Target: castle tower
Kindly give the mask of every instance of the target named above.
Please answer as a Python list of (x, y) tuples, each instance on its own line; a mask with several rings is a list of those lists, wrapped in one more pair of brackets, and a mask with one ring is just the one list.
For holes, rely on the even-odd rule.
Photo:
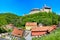
[(45, 4), (43, 8), (42, 9), (43, 12), (48, 12), (46, 13), (51, 12), (51, 7), (49, 7)]
[(48, 12), (46, 13), (51, 12), (52, 12), (51, 7), (48, 7), (45, 3), (43, 7), (42, 8), (42, 9), (37, 8), (33, 8), (30, 12), (29, 14), (33, 14), (41, 12)]

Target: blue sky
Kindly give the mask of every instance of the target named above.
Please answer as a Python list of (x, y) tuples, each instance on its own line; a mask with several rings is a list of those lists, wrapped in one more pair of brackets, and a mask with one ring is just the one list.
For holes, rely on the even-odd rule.
[(21, 16), (24, 14), (28, 14), (32, 8), (42, 8), (45, 3), (46, 5), (51, 7), (52, 9), (52, 11), (56, 12), (58, 15), (60, 12), (60, 0), (0, 0), (0, 13), (4, 12), (2, 13), (6, 12), (10, 12)]

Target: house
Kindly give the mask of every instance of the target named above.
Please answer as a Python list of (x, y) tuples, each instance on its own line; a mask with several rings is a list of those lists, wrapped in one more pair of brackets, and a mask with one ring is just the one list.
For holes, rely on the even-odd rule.
[(31, 29), (31, 35), (34, 36), (41, 36), (47, 34), (48, 34), (52, 31), (56, 29), (56, 26), (45, 26), (43, 27), (36, 27)]
[(31, 30), (31, 28), (37, 27), (37, 23), (35, 22), (27, 22), (25, 26), (26, 30)]
[(14, 28), (12, 32), (12, 35), (18, 37), (22, 37), (24, 32), (24, 30), (23, 29), (19, 29), (15, 27)]
[(42, 27), (35, 27), (37, 28), (32, 28), (31, 33), (32, 36), (40, 36), (46, 34), (48, 29), (46, 26), (46, 28)]
[(9, 24), (5, 26), (7, 27), (6, 28), (10, 29), (14, 28), (14, 25), (13, 24)]
[(48, 31), (50, 32), (56, 29), (56, 26), (52, 25), (54, 26), (49, 27)]

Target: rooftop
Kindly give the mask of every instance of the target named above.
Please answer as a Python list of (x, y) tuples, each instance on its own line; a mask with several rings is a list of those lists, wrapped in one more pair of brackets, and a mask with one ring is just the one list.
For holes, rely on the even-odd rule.
[(34, 8), (30, 11), (40, 11), (40, 9), (38, 8)]
[(37, 26), (37, 23), (35, 22), (27, 22), (25, 26)]
[(15, 27), (12, 32), (12, 35), (15, 36), (22, 37), (23, 35), (23, 31), (24, 33), (23, 29), (19, 29)]
[(43, 8), (46, 9), (51, 9), (51, 7), (49, 7), (45, 4)]
[(56, 26), (52, 25), (54, 26), (49, 26), (37, 27), (31, 29), (31, 31), (47, 31), (48, 30), (50, 32), (55, 29), (56, 29)]

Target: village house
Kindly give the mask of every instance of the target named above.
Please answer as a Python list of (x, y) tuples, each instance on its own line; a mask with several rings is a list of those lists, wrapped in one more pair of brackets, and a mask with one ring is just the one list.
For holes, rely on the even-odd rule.
[(37, 27), (31, 29), (31, 35), (34, 36), (38, 36), (38, 37), (43, 35), (48, 34), (52, 31), (56, 29), (56, 26), (54, 24), (53, 26), (49, 26)]
[(7, 27), (5, 28), (11, 29), (15, 27), (13, 24), (9, 24), (5, 26)]
[(32, 28), (31, 32), (31, 36), (41, 36), (47, 33), (47, 31), (46, 33), (47, 29), (44, 29), (40, 27), (35, 27), (37, 28)]
[(15, 27), (14, 28), (12, 32), (12, 35), (18, 37), (23, 37), (24, 30), (23, 29), (19, 29)]
[(25, 26), (26, 30), (31, 30), (31, 28), (37, 27), (37, 23), (35, 22), (27, 22)]

